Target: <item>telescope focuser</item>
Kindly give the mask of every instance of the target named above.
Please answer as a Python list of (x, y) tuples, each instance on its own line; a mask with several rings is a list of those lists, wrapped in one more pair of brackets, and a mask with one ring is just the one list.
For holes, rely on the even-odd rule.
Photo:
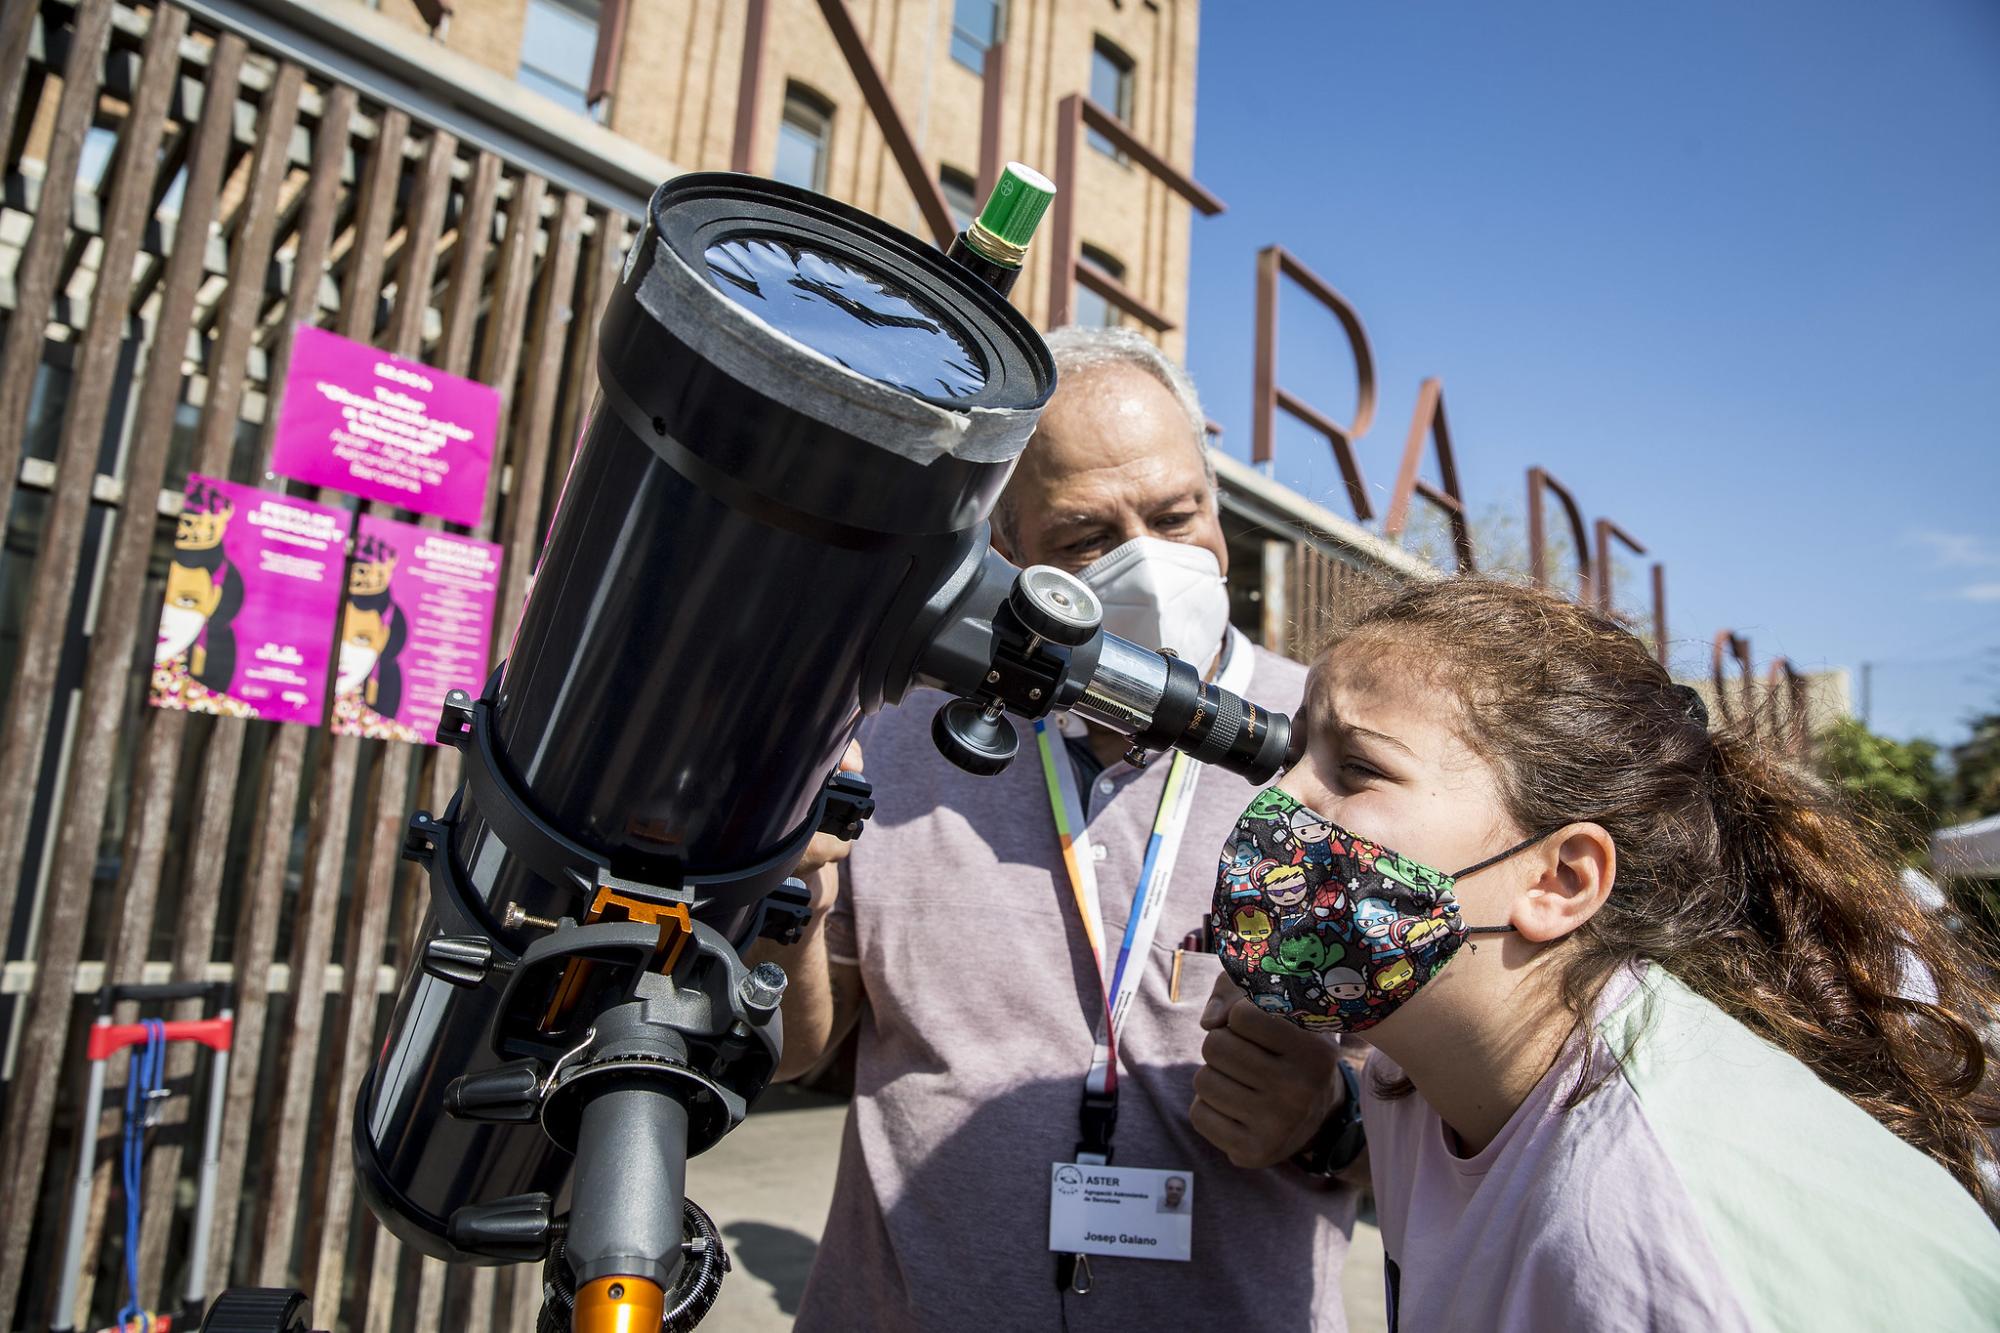
[(1019, 740), (1006, 715), (1035, 719), (1059, 709), (1131, 740), (1126, 761), (1142, 768), (1152, 753), (1173, 749), (1261, 784), (1282, 772), (1290, 746), (1291, 722), (1205, 679), (1200, 668), (1165, 649), (1147, 648), (1102, 631), (1102, 602), (1077, 576), (1048, 565), (1018, 570), (996, 551), (987, 551), (961, 581), (940, 592), (932, 637), (918, 654), (913, 680), (960, 696), (940, 709), (933, 722), (933, 739), (948, 759), (978, 776), (1001, 773), (1019, 751)]
[(1094, 668), (1103, 608), (1095, 593), (1077, 577), (1053, 566), (1035, 565), (1019, 572), (1007, 596), (991, 617), (991, 665), (972, 694), (947, 702), (933, 718), (933, 740), (947, 759), (974, 775), (991, 776), (1002, 772), (1018, 754), (1019, 738), (1004, 713), (1037, 719), (1077, 692)]

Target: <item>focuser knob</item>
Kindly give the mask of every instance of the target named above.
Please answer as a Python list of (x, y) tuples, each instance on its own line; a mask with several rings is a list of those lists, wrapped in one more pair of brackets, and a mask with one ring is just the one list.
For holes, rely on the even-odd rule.
[(1009, 596), (1009, 605), (1029, 633), (1066, 647), (1077, 647), (1089, 641), (1098, 632), (1103, 618), (1102, 604), (1094, 591), (1073, 574), (1052, 565), (1035, 565), (1021, 571)]
[(1005, 770), (1019, 751), (1019, 736), (998, 705), (985, 707), (967, 699), (954, 699), (943, 705), (934, 717), (932, 731), (934, 742), (945, 757), (964, 770), (978, 776), (993, 776)]

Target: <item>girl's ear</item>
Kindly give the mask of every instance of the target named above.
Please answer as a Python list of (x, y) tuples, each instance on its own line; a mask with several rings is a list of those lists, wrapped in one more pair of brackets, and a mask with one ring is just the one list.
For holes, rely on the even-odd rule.
[(1616, 878), (1616, 847), (1609, 832), (1596, 823), (1571, 824), (1553, 833), (1533, 855), (1534, 878), (1516, 895), (1509, 921), (1524, 939), (1537, 943), (1553, 942), (1575, 931), (1592, 918), (1608, 899)]

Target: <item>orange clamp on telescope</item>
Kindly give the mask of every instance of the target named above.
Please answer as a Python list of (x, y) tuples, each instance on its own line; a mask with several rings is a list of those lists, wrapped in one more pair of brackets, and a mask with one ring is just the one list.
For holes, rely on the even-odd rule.
[[(660, 934), (654, 964), (663, 975), (671, 973), (692, 934), (691, 916), (687, 903), (665, 903), (620, 892), (610, 884), (600, 884), (584, 919), (587, 924), (609, 919), (656, 926)], [(593, 966), (588, 960), (573, 959), (566, 965), (542, 1023), (542, 1031), (555, 1031), (572, 1009)]]

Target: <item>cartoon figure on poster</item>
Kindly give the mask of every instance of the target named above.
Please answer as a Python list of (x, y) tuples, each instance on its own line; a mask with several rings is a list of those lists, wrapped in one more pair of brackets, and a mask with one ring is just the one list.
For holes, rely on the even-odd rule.
[(422, 743), (424, 736), (395, 719), (403, 694), (402, 670), (398, 660), (409, 637), (409, 620), (390, 595), (390, 585), (399, 554), (379, 533), (362, 534), (350, 572), (338, 651), (334, 711), (340, 731), (370, 738)]
[(236, 670), (237, 646), (233, 624), (243, 605), (246, 581), (224, 551), (224, 537), (235, 512), (233, 502), (218, 489), (203, 482), (191, 489), (177, 523), (173, 557), (168, 568), (165, 600), (157, 635), (151, 684), (154, 701), (160, 706), (233, 717), (255, 717), (255, 707), (227, 694)]

